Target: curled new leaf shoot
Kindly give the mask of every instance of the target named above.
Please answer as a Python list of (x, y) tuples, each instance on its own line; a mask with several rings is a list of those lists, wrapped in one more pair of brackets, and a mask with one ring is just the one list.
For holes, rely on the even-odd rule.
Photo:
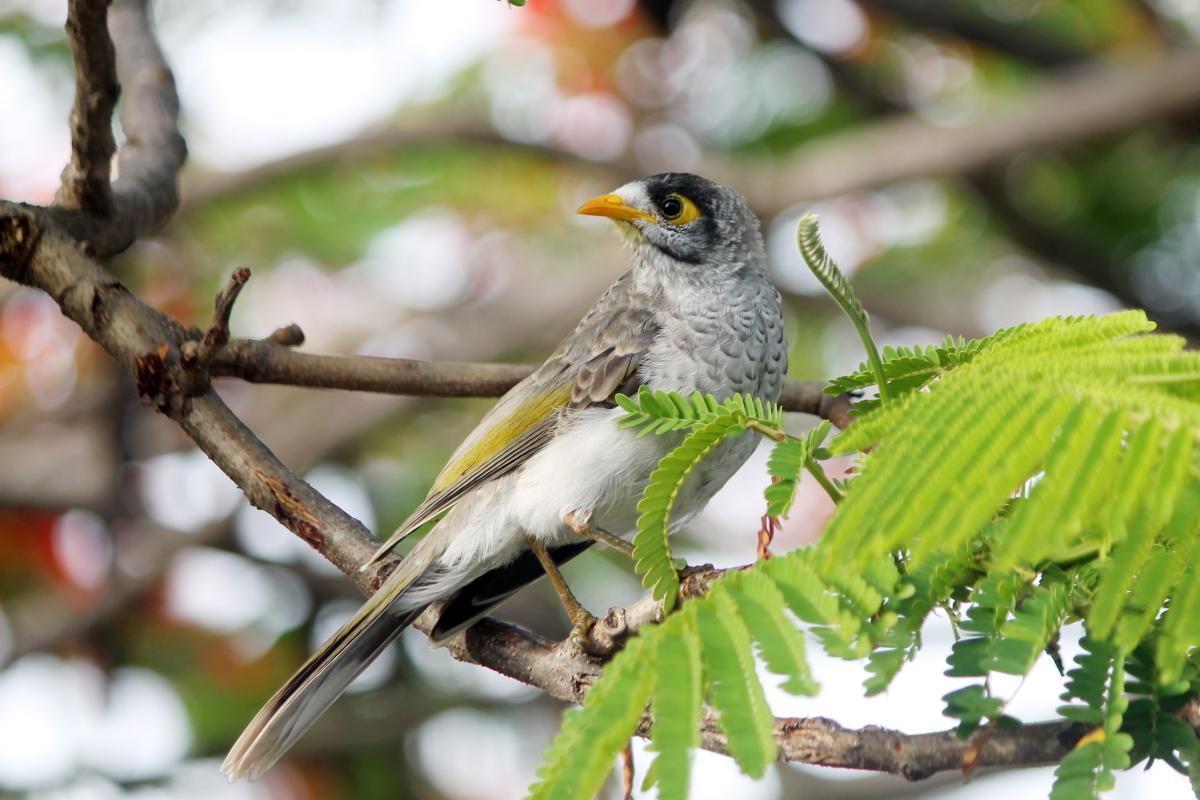
[(801, 218), (798, 228), (798, 245), (804, 261), (814, 275), (842, 309), (854, 326), (862, 341), (877, 384), (881, 400), (886, 403), (892, 398), (892, 392), (887, 380), (880, 354), (870, 332), (868, 314), (843, 273), (825, 250), (819, 234), (819, 219), (815, 213), (808, 212)]

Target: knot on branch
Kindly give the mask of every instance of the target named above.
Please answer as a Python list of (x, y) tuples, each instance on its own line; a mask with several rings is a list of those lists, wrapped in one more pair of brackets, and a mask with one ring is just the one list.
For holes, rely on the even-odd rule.
[(636, 628), (630, 626), (626, 609), (619, 607), (611, 607), (603, 617), (599, 618), (588, 632), (587, 636), (581, 643), (583, 649), (590, 655), (607, 660), (621, 650), (629, 638), (636, 633)]
[(168, 415), (175, 414), (182, 410), (187, 395), (182, 386), (177, 368), (179, 364), (179, 351), (169, 343), (164, 342), (154, 351), (134, 356), (134, 375), (137, 392), (141, 398), (156, 409)]
[(11, 205), (0, 218), (0, 273), (20, 283), (28, 283), (24, 276), (40, 234), (40, 230), (32, 214), (18, 206)]

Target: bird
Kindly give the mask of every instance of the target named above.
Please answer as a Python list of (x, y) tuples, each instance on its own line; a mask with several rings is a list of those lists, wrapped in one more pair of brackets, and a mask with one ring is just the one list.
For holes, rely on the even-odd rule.
[[(429, 606), (441, 608), (429, 638), (436, 645), (464, 630), (528, 583), (549, 576), (579, 636), (595, 621), (570, 592), (557, 568), (597, 542), (631, 556), (639, 499), (656, 465), (681, 439), (682, 433), (640, 437), (616, 424), (622, 413), (613, 400), (618, 393), (635, 394), (642, 385), (654, 390), (710, 394), (719, 400), (740, 393), (776, 402), (786, 379), (787, 349), (780, 294), (769, 279), (767, 257), (757, 218), (743, 197), (731, 188), (689, 173), (669, 172), (638, 179), (583, 203), (576, 213), (609, 218), (632, 253), (632, 266), (605, 291), (542, 365), (502, 396), (451, 456), (424, 500), (376, 552), (374, 561), (429, 522), (435, 523), (355, 615), (320, 647), (260, 710), (230, 750), (221, 770), (231, 779), (260, 776), (284, 754), (377, 655)], [(692, 473), (676, 501), (673, 519), (677, 526), (696, 514), (750, 456), (758, 442), (745, 435), (721, 443)]]

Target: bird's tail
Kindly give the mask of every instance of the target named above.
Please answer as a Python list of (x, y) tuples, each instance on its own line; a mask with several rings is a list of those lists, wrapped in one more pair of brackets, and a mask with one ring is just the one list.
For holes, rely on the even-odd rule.
[(425, 574), (441, 549), (429, 537), (414, 549), (353, 617), (324, 643), (259, 711), (232, 747), (222, 766), (222, 772), (233, 781), (247, 774), (253, 780), (270, 768), (341, 694), (357, 675), (424, 610), (424, 605), (415, 608), (395, 602)]

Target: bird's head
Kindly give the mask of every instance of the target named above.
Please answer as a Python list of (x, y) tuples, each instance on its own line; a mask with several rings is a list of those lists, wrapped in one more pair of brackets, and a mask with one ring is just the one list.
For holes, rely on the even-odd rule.
[(731, 188), (689, 173), (663, 173), (628, 183), (613, 192), (589, 200), (577, 209), (578, 214), (609, 217), (636, 250), (644, 249), (653, 262), (660, 253), (677, 262), (711, 268), (737, 268), (748, 264), (761, 265), (765, 258), (758, 220), (740, 195)]

